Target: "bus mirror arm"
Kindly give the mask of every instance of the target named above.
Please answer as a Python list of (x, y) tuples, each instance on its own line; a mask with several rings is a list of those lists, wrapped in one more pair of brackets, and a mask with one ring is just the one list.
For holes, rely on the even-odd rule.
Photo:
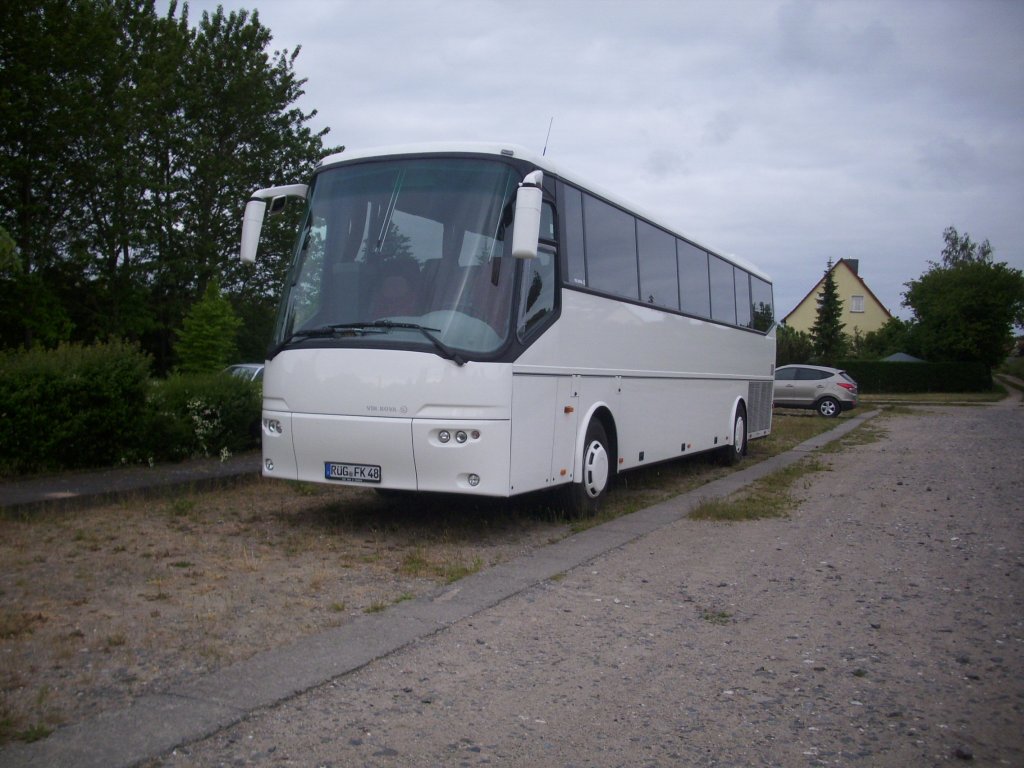
[(528, 173), (518, 188), (515, 209), (512, 250), (513, 258), (533, 258), (537, 257), (541, 217), (543, 191), (542, 190), (543, 172), (538, 170)]
[(256, 190), (247, 203), (243, 217), (240, 260), (245, 263), (253, 263), (256, 256), (265, 213), (267, 208), (267, 200), (270, 200), (271, 214), (282, 211), (287, 197), (306, 197), (308, 186), (304, 184), (294, 184)]

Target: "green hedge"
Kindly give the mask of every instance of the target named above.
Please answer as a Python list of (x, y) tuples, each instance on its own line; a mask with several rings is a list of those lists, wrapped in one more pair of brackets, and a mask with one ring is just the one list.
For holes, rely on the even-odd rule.
[(55, 349), (2, 353), (0, 361), (0, 463), (10, 470), (17, 472), (113, 464), (126, 452), (133, 453), (143, 445), (146, 427), (145, 411), (149, 381), (149, 358), (132, 345), (113, 342), (88, 346), (64, 344)]
[(260, 386), (226, 374), (176, 375), (165, 381), (150, 380), (150, 359), (131, 344), (114, 342), (89, 346), (63, 345), (54, 350), (0, 352), (0, 472), (7, 474), (108, 466), (125, 463), (177, 460), (193, 456), (224, 455), (259, 446)]
[(850, 360), (840, 362), (836, 367), (843, 369), (856, 381), (862, 394), (895, 393), (955, 392), (972, 392), (987, 391), (992, 388), (991, 370), (982, 363), (917, 363)]

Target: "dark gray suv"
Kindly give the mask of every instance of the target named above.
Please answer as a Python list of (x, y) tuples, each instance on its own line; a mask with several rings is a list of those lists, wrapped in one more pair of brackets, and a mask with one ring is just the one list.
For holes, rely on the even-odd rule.
[(814, 409), (823, 416), (836, 417), (842, 412), (856, 407), (858, 399), (858, 388), (856, 382), (843, 371), (827, 367), (801, 364), (783, 366), (776, 369), (773, 400), (775, 405), (781, 407)]

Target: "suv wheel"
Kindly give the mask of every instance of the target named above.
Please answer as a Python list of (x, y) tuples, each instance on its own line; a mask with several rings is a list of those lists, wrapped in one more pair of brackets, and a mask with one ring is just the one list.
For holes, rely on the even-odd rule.
[(816, 408), (819, 414), (825, 417), (833, 418), (838, 416), (841, 410), (840, 404), (835, 398), (829, 397), (825, 397), (818, 402)]

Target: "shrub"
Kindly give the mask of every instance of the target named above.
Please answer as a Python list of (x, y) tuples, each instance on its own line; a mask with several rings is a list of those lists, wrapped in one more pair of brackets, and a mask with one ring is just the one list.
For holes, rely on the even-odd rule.
[(196, 456), (226, 455), (258, 446), (261, 399), (260, 384), (221, 373), (209, 374), (176, 374), (164, 381), (154, 381), (150, 397), (150, 433), (153, 437), (149, 455), (158, 460), (175, 460)]
[(149, 379), (150, 359), (136, 347), (119, 341), (89, 346), (65, 344), (53, 350), (37, 350), (0, 353), (0, 470), (7, 474), (103, 466), (147, 460), (178, 460), (194, 456), (226, 455), (259, 446), (260, 385), (224, 374), (177, 375), (163, 382)]
[(54, 349), (0, 353), (0, 462), (6, 469), (23, 472), (112, 464), (141, 447), (147, 424), (145, 416), (150, 359), (135, 346), (120, 341), (91, 345), (63, 344)]

